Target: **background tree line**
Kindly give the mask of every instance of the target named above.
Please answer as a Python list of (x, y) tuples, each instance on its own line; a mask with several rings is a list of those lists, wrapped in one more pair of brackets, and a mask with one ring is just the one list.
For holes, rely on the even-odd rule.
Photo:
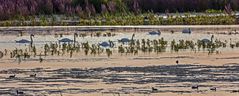
[(108, 13), (111, 14), (128, 13), (128, 12), (132, 13), (136, 13), (152, 12), (156, 13), (173, 12), (204, 12), (208, 9), (223, 10), (227, 7), (224, 6), (226, 6), (234, 10), (238, 10), (239, 8), (239, 0), (0, 0), (0, 20), (4, 20), (13, 18), (17, 16), (21, 16), (42, 15), (60, 14), (69, 15), (78, 15), (84, 17), (95, 16), (93, 15), (100, 14)]

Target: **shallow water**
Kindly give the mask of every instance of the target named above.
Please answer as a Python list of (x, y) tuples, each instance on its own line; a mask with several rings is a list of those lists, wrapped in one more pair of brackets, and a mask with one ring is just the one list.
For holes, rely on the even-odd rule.
[[(176, 32), (173, 34), (169, 32), (161, 32), (163, 33), (159, 36), (156, 35), (156, 36), (149, 35), (147, 31), (143, 32), (135, 32), (129, 31), (131, 32), (112, 32), (117, 34), (115, 35), (117, 36), (109, 37), (92, 37), (88, 36), (83, 38), (84, 37), (77, 37), (76, 40), (79, 43), (88, 42), (91, 44), (98, 44), (102, 42), (107, 41), (108, 43), (109, 40), (114, 42), (115, 44), (116, 42), (116, 46), (120, 45), (117, 41), (123, 38), (127, 38), (131, 39), (132, 35), (132, 34), (136, 34), (134, 39), (136, 40), (147, 39), (152, 40), (164, 38), (166, 41), (170, 42), (173, 40), (177, 41), (182, 40), (188, 40), (192, 41), (197, 42), (197, 40), (208, 39), (210, 40), (212, 35), (214, 35), (214, 40), (219, 39), (217, 40), (224, 41), (225, 41), (233, 43), (239, 42), (239, 37), (238, 39), (239, 34), (225, 35), (227, 34), (208, 34), (204, 32), (197, 32), (190, 34), (183, 34), (180, 32)], [(26, 36), (8, 35), (0, 35), (0, 50), (8, 49), (23, 48), (28, 48), (29, 46), (29, 44), (17, 44), (16, 41), (18, 40), (25, 39), (30, 41), (30, 36), (24, 35)], [(64, 38), (68, 38), (73, 40), (74, 36), (72, 35), (65, 35), (62, 37), (56, 37), (53, 35), (36, 35), (33, 38), (34, 45), (37, 47), (41, 47), (42, 48), (47, 42), (47, 44), (52, 43), (58, 43), (58, 40), (60, 40)], [(222, 51), (227, 51), (231, 49), (232, 48), (223, 48)]]
[[(27, 95), (39, 96), (58, 95), (64, 94), (63, 95), (76, 96), (80, 94), (84, 95), (95, 96), (103, 95), (104, 96), (127, 96), (131, 95), (142, 96), (159, 96), (193, 96), (238, 96), (239, 88), (239, 67), (238, 62), (235, 62), (223, 65), (212, 66), (211, 64), (178, 64), (180, 65), (169, 64), (163, 65), (147, 66), (148, 61), (155, 61), (156, 63), (162, 60), (172, 60), (176, 59), (185, 60), (191, 59), (198, 63), (197, 57), (191, 57), (186, 55), (176, 56), (163, 56), (153, 55), (148, 57), (141, 54), (140, 56), (125, 57), (127, 60), (145, 62), (144, 67), (137, 67), (133, 66), (127, 67), (128, 64), (121, 64), (125, 67), (117, 67), (120, 65), (112, 65), (116, 67), (106, 67), (102, 64), (112, 64), (113, 60), (119, 58), (117, 57), (108, 58), (105, 56), (85, 56), (81, 54), (71, 58), (64, 56), (48, 56), (44, 58), (46, 63), (52, 67), (46, 68), (45, 66), (37, 65), (34, 63), (38, 62), (38, 57), (34, 57), (22, 62), (28, 64), (30, 61), (29, 67), (31, 63), (35, 65), (31, 68), (25, 68), (20, 65), (14, 65), (16, 62), (15, 58), (12, 59), (6, 58), (1, 59), (0, 64), (6, 65), (11, 64), (11, 68), (0, 68), (0, 95), (4, 96), (8, 96), (16, 95), (16, 90), (22, 91)], [(131, 38), (132, 34), (136, 34), (135, 39), (149, 39), (151, 40), (163, 38), (168, 41), (176, 40), (177, 41), (182, 39), (194, 41), (211, 38), (212, 34), (206, 34), (209, 32), (213, 33), (213, 31), (203, 32), (197, 32), (190, 34), (183, 34), (180, 32), (176, 32), (173, 34), (169, 32), (164, 32), (159, 36), (150, 36), (147, 31), (143, 32), (115, 32), (117, 36), (111, 37), (92, 37), (88, 36), (84, 38), (80, 37), (76, 37), (79, 43), (88, 42), (91, 44), (97, 44), (104, 41), (114, 41), (116, 45), (120, 45), (117, 41), (122, 38)], [(6, 35), (0, 34), (0, 51), (4, 51), (4, 49), (11, 50), (17, 48), (28, 48), (29, 44), (16, 44), (15, 40), (25, 39), (30, 40), (28, 34), (21, 37), (14, 35)], [(73, 39), (73, 35), (65, 35), (61, 38), (57, 37), (56, 39), (54, 35), (36, 35), (33, 39), (37, 48), (41, 48), (46, 43), (54, 43), (63, 38), (68, 38)], [(214, 33), (215, 38), (224, 41), (226, 40), (234, 43), (239, 41), (238, 34), (227, 35), (225, 34), (218, 34)], [(95, 68), (81, 68), (81, 62), (87, 62), (93, 65), (97, 61), (101, 61), (102, 66)], [(239, 51), (238, 48), (232, 49), (230, 47), (217, 49), (221, 52), (235, 52)], [(224, 59), (233, 60), (237, 60), (238, 58), (235, 54), (234, 57), (225, 57), (221, 57), (213, 58), (213, 60), (220, 60)], [(72, 63), (80, 63), (74, 68), (69, 68)], [(199, 89), (197, 90), (190, 88), (194, 85), (198, 85)], [(17, 74), (15, 78), (10, 79), (9, 75)], [(206, 53), (205, 57), (200, 59), (210, 60)], [(217, 87), (217, 92), (209, 89), (213, 87)], [(64, 63), (63, 68), (59, 68), (59, 63)], [(37, 74), (37, 77), (28, 77), (33, 74)], [(153, 91), (152, 87), (153, 87), (159, 90)], [(18, 66), (19, 68), (12, 68), (12, 66)], [(188, 50), (184, 50), (182, 52), (188, 52)], [(179, 53), (171, 53), (175, 55)], [(53, 65), (58, 67), (53, 67)]]

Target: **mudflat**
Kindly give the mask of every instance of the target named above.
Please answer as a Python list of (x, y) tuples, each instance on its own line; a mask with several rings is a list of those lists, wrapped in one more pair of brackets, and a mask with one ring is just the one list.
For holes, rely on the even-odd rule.
[[(93, 36), (98, 32), (72, 31), (68, 32), (60, 31), (50, 35), (44, 34), (38, 34), (33, 37), (33, 44), (36, 49), (36, 57), (33, 51), (29, 49), (30, 45), (29, 43), (16, 43), (16, 41), (23, 39), (30, 40), (30, 34), (35, 34), (33, 29), (31, 33), (25, 32), (22, 37), (18, 34), (0, 34), (0, 49), (4, 54), (0, 61), (0, 95), (9, 96), (18, 94), (17, 91), (23, 92), (24, 95), (43, 96), (54, 96), (58, 95), (63, 96), (139, 96), (192, 96), (235, 96), (239, 95), (239, 76), (239, 63), (239, 51), (236, 45), (239, 40), (236, 27), (217, 30), (213, 30), (198, 26), (201, 30), (192, 30), (192, 34), (183, 34), (180, 30), (182, 29), (171, 29), (168, 27), (162, 31), (160, 31), (160, 35), (149, 35), (149, 30), (154, 31), (159, 31), (155, 29), (140, 30), (140, 33), (136, 30), (116, 31), (100, 31), (102, 34), (110, 32), (116, 34), (113, 36)], [(74, 40), (74, 33), (87, 33), (87, 36), (83, 37), (76, 37), (76, 42), (80, 44), (87, 42), (91, 45), (94, 44), (96, 45), (105, 42), (112, 41), (116, 45), (113, 47), (100, 47), (104, 50), (109, 49), (113, 52), (109, 57), (105, 51), (100, 54), (91, 54), (85, 55), (85, 49), (81, 49), (79, 52), (75, 51), (71, 54), (70, 51), (64, 54), (62, 52), (51, 55), (50, 50), (47, 55), (44, 55), (44, 48), (45, 44), (54, 44), (63, 38), (67, 38)], [(123, 38), (127, 38), (131, 39), (133, 34), (135, 33), (134, 40), (150, 40), (150, 46), (153, 46), (153, 41), (161, 39), (168, 42), (164, 51), (157, 52), (156, 48), (151, 52), (139, 50), (137, 54), (129, 53), (125, 52), (119, 53), (119, 45), (125, 47), (125, 51), (130, 45), (130, 43), (123, 44), (117, 41)], [(212, 47), (199, 50), (197, 44), (195, 44), (195, 49), (188, 48), (177, 51), (171, 49), (173, 40), (175, 40), (177, 44), (180, 44), (180, 40), (187, 40), (191, 42), (196, 43), (200, 40), (206, 39), (211, 40), (213, 34), (214, 43), (217, 40), (226, 44), (226, 47), (217, 47), (211, 54), (208, 50)], [(10, 56), (12, 51), (17, 49), (18, 50), (22, 49), (30, 54), (30, 58), (19, 58)], [(197, 86), (197, 88), (192, 88), (193, 86)], [(42, 58), (41, 63), (39, 58)], [(62, 34), (62, 37), (58, 36)], [(5, 49), (7, 50), (5, 55)], [(68, 44), (73, 44), (72, 42)], [(59, 50), (63, 48), (58, 48)]]

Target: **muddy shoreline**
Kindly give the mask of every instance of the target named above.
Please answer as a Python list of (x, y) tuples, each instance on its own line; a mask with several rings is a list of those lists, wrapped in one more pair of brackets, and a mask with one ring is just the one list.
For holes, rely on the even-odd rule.
[[(91, 94), (95, 93), (102, 94), (146, 94), (175, 93), (179, 94), (210, 93), (210, 88), (215, 87), (221, 92), (225, 92), (229, 94), (234, 93), (239, 91), (236, 87), (239, 86), (239, 77), (239, 64), (218, 66), (203, 65), (199, 65), (182, 64), (178, 65), (163, 65), (157, 66), (135, 67), (116, 67), (100, 68), (84, 69), (78, 68), (64, 69), (66, 68), (58, 69), (37, 68), (33, 69), (16, 69), (0, 70), (0, 84), (4, 86), (8, 85), (10, 87), (0, 87), (0, 95), (13, 95), (15, 94), (14, 90), (20, 90), (24, 91), (26, 95), (34, 95), (45, 94), (40, 96), (48, 95), (67, 94), (75, 95), (78, 94)], [(115, 84), (126, 85), (134, 85), (131, 87), (106, 87), (100, 86), (93, 88), (86, 86), (90, 86), (93, 84), (102, 84), (105, 86), (111, 86)], [(196, 83), (199, 87), (198, 91), (190, 87)], [(16, 78), (9, 78), (8, 76), (12, 74), (16, 74)], [(38, 75), (35, 77), (29, 77), (29, 75), (35, 73)], [(158, 89), (157, 91), (152, 91), (150, 87), (154, 87)]]

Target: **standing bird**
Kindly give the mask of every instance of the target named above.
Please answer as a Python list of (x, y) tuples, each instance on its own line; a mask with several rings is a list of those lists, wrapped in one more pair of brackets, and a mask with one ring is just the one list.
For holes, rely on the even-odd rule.
[(215, 87), (213, 87), (209, 89), (212, 91), (216, 91), (218, 89)]
[(15, 73), (14, 75), (10, 75), (9, 78), (10, 79), (12, 79), (16, 77)]
[(74, 33), (74, 41), (73, 39), (74, 46), (75, 48), (76, 38), (77, 36), (78, 38), (78, 34), (76, 33)]
[(36, 76), (36, 74), (33, 74), (28, 76), (31, 77), (35, 78)]
[(180, 61), (176, 60), (176, 64), (179, 64), (179, 62)]
[(132, 34), (131, 41), (133, 41), (135, 36), (135, 34)]
[(198, 89), (200, 87), (198, 85), (194, 85), (190, 88), (194, 89)]
[(159, 90), (153, 87), (152, 88), (153, 93), (154, 91), (158, 91)]
[(24, 92), (17, 90), (16, 89), (17, 96), (19, 95), (23, 95), (24, 93)]
[(134, 40), (135, 34), (132, 34), (131, 40), (130, 43), (131, 46), (134, 45)]
[(31, 49), (33, 46), (32, 47), (33, 44), (33, 39), (34, 35), (32, 33), (30, 36), (30, 41), (31, 39), (30, 43)]

